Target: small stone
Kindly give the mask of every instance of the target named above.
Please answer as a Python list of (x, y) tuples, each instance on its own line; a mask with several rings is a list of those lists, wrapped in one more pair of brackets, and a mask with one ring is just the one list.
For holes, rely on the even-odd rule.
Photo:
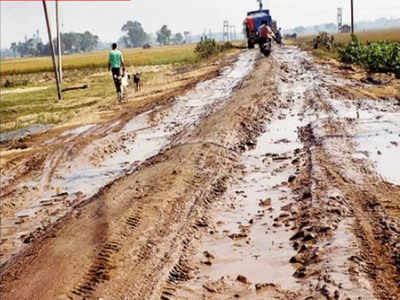
[(293, 235), (290, 239), (291, 240), (295, 240), (301, 238), (305, 237), (304, 236), (304, 232), (303, 231), (299, 231)]
[(249, 283), (247, 278), (246, 277), (242, 275), (238, 275), (236, 279), (238, 281), (242, 283), (247, 284)]
[(308, 234), (304, 235), (303, 241), (305, 242), (307, 241), (314, 240), (315, 238), (314, 234), (310, 233), (306, 233)]
[(209, 260), (205, 260), (207, 261), (201, 261), (202, 264), (210, 266), (212, 265), (212, 262)]
[(271, 287), (275, 287), (275, 284), (271, 283), (257, 283), (256, 285), (255, 283), (255, 288), (256, 290), (260, 290), (264, 288)]
[(204, 251), (203, 254), (206, 258), (215, 259), (215, 256), (209, 252), (208, 251)]
[(306, 275), (306, 269), (305, 267), (301, 267), (297, 269), (293, 275), (296, 278), (304, 278)]
[(261, 200), (260, 199), (259, 206), (270, 206), (271, 204), (271, 198), (267, 198), (269, 199)]

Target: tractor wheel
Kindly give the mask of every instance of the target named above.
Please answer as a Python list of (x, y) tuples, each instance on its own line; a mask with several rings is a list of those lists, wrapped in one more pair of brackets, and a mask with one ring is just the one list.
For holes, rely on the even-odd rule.
[(255, 44), (249, 40), (248, 41), (248, 48), (250, 49), (254, 49), (255, 48)]

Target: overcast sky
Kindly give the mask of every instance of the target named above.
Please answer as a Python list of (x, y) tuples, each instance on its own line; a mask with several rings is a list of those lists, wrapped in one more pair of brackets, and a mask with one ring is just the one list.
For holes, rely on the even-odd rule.
[[(155, 32), (165, 23), (175, 32), (188, 30), (194, 34), (200, 34), (205, 30), (222, 31), (222, 23), (225, 18), (239, 30), (247, 10), (258, 9), (257, 0), (133, 0), (126, 2), (116, 2), (112, 0), (108, 2), (101, 1), (79, 2), (60, 2), (62, 17), (62, 32), (73, 31), (80, 32), (88, 30), (98, 35), (103, 41), (116, 41), (121, 35), (120, 28), (126, 20), (139, 20), (147, 32)], [(264, 0), (264, 7), (269, 8), (274, 19), (278, 20), (281, 27), (289, 28), (301, 25), (313, 25), (331, 22), (336, 22), (337, 7), (344, 7), (344, 22), (349, 22), (350, 0)], [(48, 41), (41, 1), (35, 2), (30, 1), (10, 2), (0, 2), (1, 12), (1, 49), (7, 46), (14, 41), (22, 41), (26, 33), (30, 37), (38, 28), (44, 41)], [(356, 21), (371, 20), (381, 17), (400, 17), (400, 0), (355, 0)], [(48, 2), (51, 15), (54, 16), (54, 2)], [(54, 18), (51, 25), (55, 25)]]

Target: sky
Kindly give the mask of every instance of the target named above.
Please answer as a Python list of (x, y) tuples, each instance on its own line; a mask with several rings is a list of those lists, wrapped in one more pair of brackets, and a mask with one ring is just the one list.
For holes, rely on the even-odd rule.
[[(122, 34), (120, 30), (123, 24), (129, 20), (136, 20), (141, 22), (146, 32), (155, 32), (165, 23), (174, 32), (189, 31), (193, 34), (200, 34), (206, 31), (221, 32), (223, 20), (228, 20), (231, 24), (236, 26), (237, 31), (241, 30), (241, 24), (247, 11), (258, 9), (258, 4), (256, 0), (135, 0), (121, 2), (110, 0), (111, 1), (60, 2), (62, 27), (60, 31), (65, 32), (71, 31), (80, 32), (88, 30), (97, 35), (104, 41), (116, 41)], [(332, 22), (336, 23), (337, 7), (343, 7), (344, 13), (344, 22), (348, 24), (350, 13), (350, 0), (264, 0), (264, 7), (269, 8), (274, 19), (276, 19), (282, 28), (290, 28), (301, 25), (306, 26)], [(1, 48), (8, 47), (13, 41), (22, 41), (26, 33), (30, 38), (37, 28), (44, 42), (48, 41), (42, 3), (41, 1), (0, 1), (1, 30), (0, 43)], [(356, 21), (374, 20), (381, 17), (394, 18), (400, 18), (400, 0), (354, 0)], [(47, 1), (49, 12), (52, 17), (51, 22), (54, 35), (55, 29), (55, 17), (54, 2)]]

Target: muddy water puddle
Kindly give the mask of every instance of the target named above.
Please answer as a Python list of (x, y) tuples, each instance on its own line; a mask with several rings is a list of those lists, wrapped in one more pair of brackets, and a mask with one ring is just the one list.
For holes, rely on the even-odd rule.
[[(242, 158), (243, 169), (236, 183), (232, 185), (213, 209), (212, 218), (215, 224), (213, 229), (202, 239), (199, 251), (194, 259), (199, 267), (199, 271), (194, 278), (177, 291), (177, 298), (194, 299), (211, 295), (205, 286), (209, 284), (229, 280), (235, 284), (244, 284), (237, 281), (239, 275), (244, 277), (250, 285), (251, 296), (247, 294), (239, 295), (245, 298), (254, 299), (256, 295), (256, 284), (273, 284), (287, 290), (298, 290), (302, 285), (292, 274), (296, 271), (295, 266), (289, 263), (290, 258), (296, 253), (290, 244), (290, 238), (293, 234), (289, 224), (287, 211), (294, 200), (294, 196), (289, 183), (296, 174), (297, 170), (297, 163), (293, 163), (297, 156), (302, 145), (298, 137), (298, 128), (304, 125), (306, 121), (301, 112), (303, 103), (300, 89), (297, 93), (290, 90), (290, 96), (286, 89), (281, 89), (282, 98), (291, 100), (290, 108), (283, 108), (266, 127), (266, 131), (259, 137), (255, 148), (245, 153)], [(217, 300), (219, 295), (214, 295)]]
[[(165, 147), (173, 145), (177, 136), (183, 133), (188, 133), (205, 117), (220, 109), (231, 95), (234, 89), (250, 72), (254, 67), (256, 52), (248, 51), (240, 54), (237, 61), (231, 66), (225, 68), (217, 78), (199, 83), (196, 88), (185, 95), (177, 98), (173, 105), (167, 109), (161, 108), (137, 116), (127, 123), (120, 132), (112, 132), (112, 126), (104, 131), (107, 135), (86, 147), (76, 156), (72, 159), (68, 158), (68, 152), (73, 150), (75, 139), (89, 136), (96, 133), (97, 127), (91, 124), (79, 127), (66, 131), (53, 142), (65, 143), (64, 153), (54, 153), (52, 157), (46, 161), (45, 171), (37, 178), (32, 178), (28, 181), (20, 182), (18, 186), (19, 194), (23, 194), (28, 190), (32, 191), (25, 198), (22, 206), (16, 213), (29, 210), (29, 214), (22, 217), (8, 216), (2, 218), (2, 253), (1, 262), (4, 263), (13, 253), (17, 253), (22, 246), (31, 240), (21, 240), (19, 236), (21, 231), (33, 232), (42, 230), (66, 214), (71, 208), (94, 195), (100, 188), (122, 176), (129, 174), (135, 171), (139, 164), (162, 151)], [(15, 228), (4, 231), (3, 225), (9, 228), (13, 224)], [(154, 114), (158, 117), (154, 121)]]
[(400, 155), (400, 110), (394, 102), (386, 101), (366, 100), (358, 102), (342, 101), (337, 101), (331, 100), (330, 102), (335, 110), (338, 118), (344, 118), (353, 119), (352, 126), (348, 127), (349, 136), (354, 142), (356, 152), (354, 158), (367, 159), (373, 163), (375, 170), (384, 180), (400, 186), (400, 162), (397, 160)]

